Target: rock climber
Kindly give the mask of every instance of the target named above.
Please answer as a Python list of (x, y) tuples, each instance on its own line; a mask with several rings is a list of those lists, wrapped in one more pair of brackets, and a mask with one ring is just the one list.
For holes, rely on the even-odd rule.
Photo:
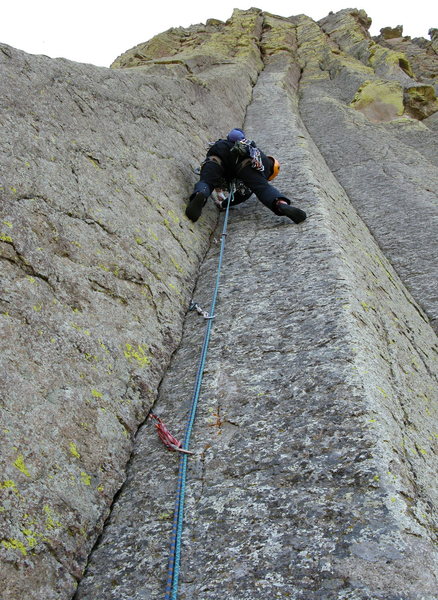
[[(195, 184), (194, 189), (186, 209), (186, 216), (193, 222), (197, 221), (201, 215), (203, 207), (214, 190), (222, 190), (227, 187), (232, 180), (237, 179), (239, 183), (234, 195), (233, 205), (241, 203), (254, 193), (260, 201), (277, 215), (286, 216), (296, 223), (300, 223), (306, 219), (306, 213), (302, 210), (291, 205), (290, 200), (268, 182), (278, 175), (279, 163), (275, 158), (266, 155), (256, 146), (255, 142), (246, 139), (244, 131), (238, 128), (234, 128), (228, 134), (226, 139), (221, 139), (212, 144), (201, 167), (199, 182)], [(221, 207), (225, 206), (226, 202), (220, 200), (223, 195), (219, 194), (219, 201), (216, 197), (216, 203)]]

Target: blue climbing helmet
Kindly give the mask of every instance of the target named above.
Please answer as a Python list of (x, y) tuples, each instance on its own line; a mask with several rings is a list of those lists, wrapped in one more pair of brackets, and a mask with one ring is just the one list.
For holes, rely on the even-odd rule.
[(234, 143), (241, 140), (245, 139), (245, 134), (243, 130), (238, 128), (234, 128), (229, 132), (227, 136), (227, 140)]

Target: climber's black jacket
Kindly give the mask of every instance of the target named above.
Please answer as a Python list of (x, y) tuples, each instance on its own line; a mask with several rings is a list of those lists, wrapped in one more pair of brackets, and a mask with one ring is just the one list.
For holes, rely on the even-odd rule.
[[(226, 176), (229, 180), (237, 176), (241, 162), (247, 157), (242, 156), (237, 153), (231, 151), (236, 144), (225, 139), (220, 139), (211, 146), (207, 153), (207, 157), (216, 156), (220, 158)], [(264, 171), (263, 173), (267, 180), (272, 172), (272, 161), (258, 148), (264, 167)], [(254, 142), (251, 143), (255, 146)]]
[[(290, 200), (271, 184), (267, 180), (272, 170), (271, 160), (259, 149), (261, 158), (264, 168), (263, 172), (254, 168), (249, 164), (244, 163), (246, 157), (231, 151), (235, 144), (225, 139), (220, 139), (209, 148), (206, 159), (201, 167), (200, 180), (195, 186), (192, 197), (199, 191), (207, 198), (215, 188), (223, 188), (233, 179), (237, 177), (255, 194), (262, 203), (276, 213), (280, 214), (275, 204), (276, 200), (280, 198), (290, 204)], [(213, 157), (219, 157), (221, 165), (214, 161)], [(238, 203), (246, 198), (236, 199)]]

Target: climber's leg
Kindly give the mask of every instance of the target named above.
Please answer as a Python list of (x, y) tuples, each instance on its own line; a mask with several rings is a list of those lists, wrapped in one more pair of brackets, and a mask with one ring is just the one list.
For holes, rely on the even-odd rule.
[(198, 220), (202, 212), (202, 210), (208, 198), (216, 187), (222, 187), (224, 183), (224, 171), (220, 163), (219, 159), (215, 160), (215, 157), (211, 157), (202, 164), (200, 175), (200, 181), (195, 184), (193, 192), (191, 196), (185, 213), (188, 218), (194, 222)]
[(268, 182), (262, 172), (255, 169), (250, 165), (242, 167), (238, 174), (239, 178), (252, 190), (260, 201), (277, 215), (282, 215), (287, 216), (292, 219), (295, 223), (299, 223), (306, 219), (306, 213), (298, 208), (291, 206), (290, 200), (275, 187)]

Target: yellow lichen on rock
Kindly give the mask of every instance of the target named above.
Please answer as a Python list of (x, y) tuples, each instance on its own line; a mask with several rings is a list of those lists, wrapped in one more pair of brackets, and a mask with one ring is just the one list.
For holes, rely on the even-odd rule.
[(12, 539), (10, 538), (7, 540), (2, 540), (2, 544), (4, 548), (12, 550), (19, 550), (23, 556), (27, 556), (27, 550), (24, 544), (20, 541), (16, 539)]
[(261, 47), (263, 55), (272, 55), (282, 51), (285, 52), (291, 53), (296, 46), (296, 27), (290, 19), (275, 16), (268, 13), (264, 13), (263, 29), (263, 33), (261, 41)]
[(19, 470), (25, 475), (30, 478), (30, 473), (26, 466), (24, 462), (24, 456), (20, 453), (14, 462), (14, 466)]
[(326, 37), (315, 22), (310, 18), (304, 15), (295, 18), (298, 47), (298, 58), (302, 73), (300, 85), (304, 86), (317, 80), (326, 80), (330, 78), (329, 73), (321, 68), (321, 57), (327, 54), (327, 44)]
[(202, 56), (202, 63), (208, 62), (208, 57), (219, 62), (227, 61), (231, 62), (250, 59), (259, 69), (263, 68), (258, 47), (258, 42), (261, 32), (263, 17), (259, 9), (252, 8), (248, 10), (235, 9), (231, 18), (225, 23), (215, 20), (209, 20), (207, 24), (194, 25), (187, 28), (173, 28), (156, 36), (149, 41), (135, 47), (117, 58), (111, 66), (113, 68), (122, 68), (142, 66), (151, 63), (168, 63), (171, 57), (173, 63), (178, 62), (187, 66), (187, 62)]
[(138, 344), (136, 349), (130, 343), (126, 343), (124, 353), (125, 358), (133, 362), (137, 362), (139, 366), (144, 367), (148, 366), (151, 361), (151, 357), (146, 354), (144, 345)]
[(359, 88), (350, 104), (351, 107), (365, 114), (371, 121), (376, 122), (390, 121), (404, 114), (403, 89), (399, 82), (379, 80), (367, 80)]
[(71, 454), (76, 458), (80, 458), (81, 457), (79, 452), (78, 452), (76, 444), (73, 442), (72, 441), (69, 445), (69, 449)]
[(377, 74), (383, 71), (387, 72), (390, 69), (400, 69), (410, 77), (414, 77), (413, 71), (408, 59), (404, 53), (385, 48), (371, 41), (369, 49), (370, 49), (370, 55), (369, 64), (373, 67)]
[(434, 87), (431, 85), (417, 85), (405, 89), (404, 96), (404, 100), (406, 108), (406, 112), (413, 117), (420, 120), (430, 116), (438, 111), (438, 101), (436, 96)]

